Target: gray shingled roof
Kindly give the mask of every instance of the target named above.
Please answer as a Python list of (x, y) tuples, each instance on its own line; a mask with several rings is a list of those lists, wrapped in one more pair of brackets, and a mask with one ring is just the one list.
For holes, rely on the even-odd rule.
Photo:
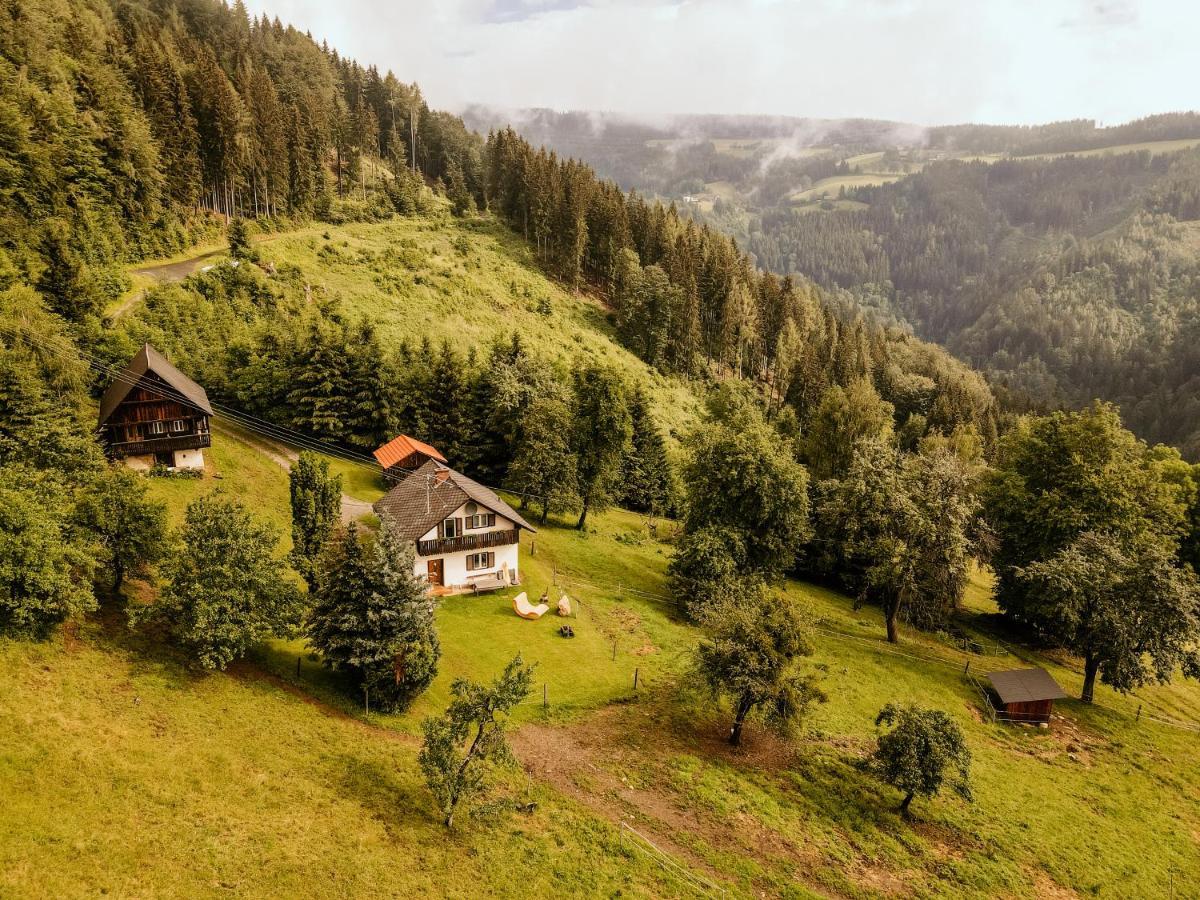
[(464, 475), (433, 460), (429, 460), (402, 480), (373, 506), (377, 514), (388, 520), (399, 536), (406, 540), (418, 540), (431, 529), (469, 500), (474, 502), (532, 532), (537, 531), (494, 492)]
[(1063, 699), (1069, 697), (1047, 671), (1041, 668), (1033, 668), (992, 673), (987, 676), (1004, 704)]
[(130, 361), (107, 389), (101, 399), (99, 411), (99, 423), (103, 425), (129, 393), (147, 373), (154, 373), (169, 386), (163, 393), (170, 399), (174, 399), (212, 416), (213, 412), (204, 389), (182, 373), (147, 342)]

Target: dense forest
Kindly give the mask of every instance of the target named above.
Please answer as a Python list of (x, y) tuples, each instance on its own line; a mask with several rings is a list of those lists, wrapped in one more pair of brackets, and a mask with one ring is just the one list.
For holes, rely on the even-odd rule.
[(67, 278), (66, 270), (83, 266), (87, 276), (49, 290), (73, 313), (94, 309), (119, 289), (118, 263), (180, 249), (214, 223), (204, 212), (260, 218), (328, 216), (362, 218), (392, 213), (394, 203), (410, 202), (413, 186), (398, 174), (409, 170), (431, 180), (457, 178), (479, 194), (481, 141), (456, 118), (427, 108), (417, 87), (344, 58), (279, 20), (251, 19), (241, 2), (230, 8), (205, 0), (174, 2), (69, 3), (65, 0), (11, 1), (0, 15), (0, 163), (6, 172), (0, 190), (0, 285)]
[(1200, 409), (1197, 405), (1195, 326), (1200, 295), (1200, 273), (1194, 253), (1194, 220), (1200, 217), (1200, 153), (1151, 155), (1143, 153), (987, 163), (941, 162), (896, 183), (856, 189), (854, 197), (868, 208), (765, 216), (749, 244), (761, 263), (774, 270), (804, 272), (821, 283), (852, 289), (863, 304), (881, 311), (884, 318), (909, 322), (921, 336), (944, 344), (1021, 398), (1039, 404), (1079, 406), (1098, 396), (1119, 403), (1131, 425), (1149, 439), (1177, 444), (1193, 457), (1200, 452)]
[[(939, 343), (984, 372), (1016, 408), (1078, 407), (1098, 397), (1119, 403), (1127, 421), (1147, 439), (1174, 443), (1194, 459), (1200, 452), (1200, 416), (1195, 379), (1196, 220), (1200, 218), (1200, 153), (1179, 145), (1145, 146), (1146, 142), (1195, 140), (1200, 134), (1200, 115), (1168, 113), (1104, 128), (1087, 119), (1032, 126), (955, 125), (920, 130), (885, 122), (826, 122), (748, 117), (681, 117), (651, 124), (602, 115), (535, 110), (515, 115), (522, 132), (557, 148), (579, 153), (625, 185), (677, 202), (682, 216), (735, 236), (759, 266), (779, 274), (813, 279), (848, 308), (863, 309), (874, 319)], [(471, 109), (467, 117), (480, 123), (499, 117), (495, 111)], [(1130, 153), (1086, 154), (1107, 147), (1127, 147)]]
[[(569, 286), (596, 291), (608, 303), (622, 340), (662, 372), (692, 378), (742, 377), (757, 383), (776, 406), (789, 406), (802, 428), (827, 390), (865, 377), (896, 411), (897, 423), (943, 433), (970, 424), (990, 443), (996, 431), (992, 397), (978, 375), (899, 330), (877, 326), (807, 280), (762, 274), (730, 238), (599, 179), (588, 166), (536, 148), (507, 128), (483, 140), (456, 117), (427, 108), (417, 87), (344, 58), (291, 27), (206, 0), (163, 2), (7, 4), (2, 107), (11, 126), (2, 159), (13, 176), (0, 204), (6, 227), (0, 262), (0, 286), (32, 284), (49, 307), (73, 324), (81, 342), (103, 348), (102, 311), (125, 287), (124, 263), (149, 254), (173, 251), (235, 217), (255, 218), (267, 228), (314, 217), (335, 222), (410, 213), (440, 193), (460, 216), (488, 207), (528, 239), (545, 268)], [(228, 296), (267, 304), (272, 292), (242, 285)], [(279, 314), (271, 314), (271, 328), (288, 328)]]

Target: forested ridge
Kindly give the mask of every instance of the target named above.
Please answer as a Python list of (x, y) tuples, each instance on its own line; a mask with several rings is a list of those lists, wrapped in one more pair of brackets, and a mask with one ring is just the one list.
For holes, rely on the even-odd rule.
[(87, 3), (49, 1), (5, 5), (3, 111), (13, 127), (2, 157), (12, 175), (0, 203), (6, 229), (0, 259), (0, 286), (30, 285), (89, 342), (104, 309), (126, 287), (123, 265), (132, 259), (177, 250), (220, 227), (226, 217), (255, 218), (267, 228), (315, 218), (336, 222), (375, 219), (429, 208), (429, 189), (446, 196), (458, 215), (489, 208), (528, 239), (545, 268), (570, 287), (597, 291), (610, 306), (622, 340), (659, 370), (689, 378), (742, 377), (759, 383), (777, 406), (788, 405), (803, 426), (828, 388), (866, 377), (895, 409), (899, 425), (916, 415), (922, 429), (946, 433), (968, 423), (992, 441), (996, 414), (983, 380), (942, 352), (860, 317), (849, 305), (803, 279), (762, 274), (730, 238), (597, 178), (588, 166), (533, 147), (507, 128), (482, 139), (452, 115), (428, 109), (417, 87), (349, 60), (288, 25), (208, 1)]
[(822, 283), (852, 289), (864, 305), (911, 324), (922, 337), (942, 343), (983, 370), (1022, 401), (1043, 405), (1079, 406), (1098, 396), (1119, 403), (1130, 425), (1149, 439), (1174, 443), (1194, 457), (1200, 450), (1200, 410), (1196, 379), (1195, 326), (1200, 295), (1200, 274), (1195, 255), (1195, 221), (1200, 215), (1200, 154), (1189, 151), (1176, 154), (1141, 153), (986, 163), (942, 162), (892, 184), (857, 189), (853, 196), (869, 207), (799, 215), (782, 212), (765, 217), (748, 244), (761, 263), (774, 270), (804, 272)]

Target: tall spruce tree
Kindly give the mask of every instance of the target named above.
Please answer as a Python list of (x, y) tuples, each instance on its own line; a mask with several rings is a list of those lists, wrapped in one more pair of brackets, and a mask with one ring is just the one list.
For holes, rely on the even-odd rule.
[(292, 465), (289, 474), (290, 499), (292, 518), (292, 564), (305, 580), (312, 594), (316, 589), (324, 546), (339, 520), (341, 504), (341, 476), (330, 473), (328, 461), (313, 452), (303, 451)]
[(621, 502), (630, 509), (655, 515), (667, 513), (673, 506), (674, 480), (664, 438), (653, 418), (649, 398), (644, 389), (639, 386), (630, 400), (631, 440), (628, 451), (623, 457), (621, 479)]
[(631, 425), (627, 389), (621, 376), (616, 370), (597, 365), (592, 365), (575, 372), (573, 382), (573, 399), (572, 406), (574, 421), (572, 440), (581, 500), (581, 512), (576, 528), (584, 528), (589, 511), (606, 509), (617, 496), (621, 472), (621, 457), (630, 439)]
[(434, 605), (427, 586), (413, 575), (414, 550), (410, 542), (403, 542), (385, 520), (379, 535), (362, 535), (353, 523), (335, 532), (322, 557), (314, 604), (307, 617), (306, 632), (311, 645), (322, 654), (326, 666), (351, 676), (370, 704), (387, 711), (406, 708), (434, 679), (441, 650), (434, 623)]
[(551, 394), (537, 398), (525, 413), (521, 439), (508, 473), (508, 484), (526, 499), (541, 506), (540, 523), (545, 523), (551, 511), (558, 512), (577, 507), (579, 502), (578, 482), (575, 458), (571, 448), (571, 407), (565, 398)]

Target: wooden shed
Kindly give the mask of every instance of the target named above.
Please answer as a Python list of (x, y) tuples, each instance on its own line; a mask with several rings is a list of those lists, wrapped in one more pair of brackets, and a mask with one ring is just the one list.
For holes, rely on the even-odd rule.
[(1041, 723), (1050, 721), (1054, 701), (1068, 696), (1047, 671), (1041, 668), (1002, 671), (988, 674), (996, 701), (996, 718), (1005, 721)]

